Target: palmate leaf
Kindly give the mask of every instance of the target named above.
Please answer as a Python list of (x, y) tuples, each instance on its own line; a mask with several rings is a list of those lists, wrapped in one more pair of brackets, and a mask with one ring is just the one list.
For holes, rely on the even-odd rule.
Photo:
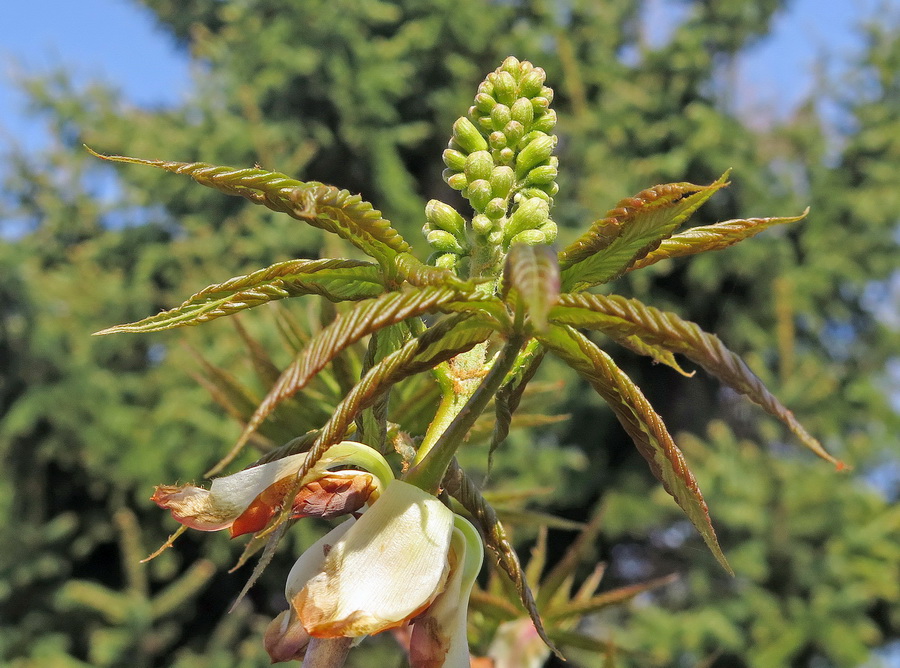
[(407, 285), (404, 289), (384, 294), (377, 298), (360, 302), (317, 334), (286, 369), (253, 414), (234, 448), (207, 476), (217, 472), (234, 458), (252, 434), (279, 404), (302, 389), (337, 355), (349, 345), (378, 330), (416, 316), (439, 311), (442, 305), (455, 301), (464, 302), (466, 297), (451, 287), (433, 287), (415, 288)]
[(205, 163), (190, 163), (141, 159), (124, 156), (99, 154), (88, 148), (93, 155), (108, 161), (152, 166), (170, 172), (189, 175), (201, 184), (230, 195), (241, 196), (277, 212), (282, 212), (316, 227), (337, 234), (386, 267), (390, 267), (392, 259), (400, 253), (408, 253), (411, 249), (404, 239), (376, 209), (358, 195), (351, 195), (348, 191), (316, 182), (303, 182), (279, 173), (256, 168), (237, 169), (225, 166), (216, 166)]
[(686, 183), (675, 183), (656, 186), (623, 200), (603, 218), (595, 222), (587, 232), (559, 253), (563, 290), (569, 292), (608, 282), (624, 273), (636, 262), (657, 248), (663, 240), (672, 235), (683, 222), (718, 190), (726, 185), (727, 173), (713, 183), (705, 186)]
[(547, 245), (538, 245), (514, 244), (507, 255), (502, 278), (501, 293), (506, 300), (511, 290), (514, 296), (511, 306), (518, 323), (527, 312), (534, 330), (545, 331), (547, 324), (547, 315), (550, 309), (558, 300), (560, 292), (560, 279), (559, 268), (554, 251)]
[(709, 517), (708, 509), (694, 477), (660, 417), (653, 409), (635, 384), (618, 368), (610, 357), (583, 335), (570, 327), (554, 325), (544, 334), (537, 337), (542, 343), (585, 378), (608, 404), (649, 465), (654, 475), (687, 515), (719, 562), (728, 572), (733, 573), (719, 545)]
[(359, 300), (376, 297), (386, 290), (380, 267), (371, 263), (347, 259), (298, 260), (279, 263), (244, 276), (232, 278), (220, 284), (212, 285), (193, 295), (178, 307), (133, 323), (114, 326), (100, 331), (98, 335), (117, 333), (142, 333), (166, 330), (183, 326), (193, 326), (273, 301), (306, 294), (318, 294), (332, 301)]
[(747, 366), (739, 356), (729, 350), (717, 336), (704, 331), (697, 325), (674, 314), (648, 306), (637, 300), (622, 297), (591, 294), (562, 295), (559, 304), (551, 311), (550, 320), (556, 324), (597, 329), (615, 336), (636, 336), (649, 343), (686, 356), (738, 392), (745, 395), (784, 423), (806, 447), (839, 468), (844, 468), (844, 464), (825, 451), (821, 444), (807, 432), (794, 416), (765, 386), (762, 382)]
[(633, 264), (628, 270), (631, 271), (648, 266), (665, 259), (670, 259), (728, 248), (773, 226), (797, 222), (805, 218), (809, 212), (809, 207), (799, 216), (739, 219), (720, 222), (710, 226), (698, 226), (676, 234), (662, 241), (658, 248)]

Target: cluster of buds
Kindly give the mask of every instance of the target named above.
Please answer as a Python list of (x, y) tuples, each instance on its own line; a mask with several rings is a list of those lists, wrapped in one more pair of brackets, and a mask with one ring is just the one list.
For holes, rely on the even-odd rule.
[[(472, 245), (501, 248), (504, 253), (512, 243), (542, 244), (554, 242), (557, 229), (549, 214), (552, 198), (557, 192), (558, 159), (552, 154), (558, 140), (552, 131), (556, 123), (556, 112), (549, 108), (553, 98), (553, 90), (544, 85), (545, 72), (528, 62), (509, 57), (481, 83), (468, 116), (459, 118), (454, 124), (452, 138), (442, 156), (447, 167), (443, 174), (446, 182), (468, 199), (474, 210), (471, 227), (474, 237)], [(441, 255), (437, 260), (451, 266), (469, 251), (460, 215), (447, 205), (432, 200), (429, 204), (425, 234), (434, 250)], [(455, 257), (443, 259), (448, 253)]]

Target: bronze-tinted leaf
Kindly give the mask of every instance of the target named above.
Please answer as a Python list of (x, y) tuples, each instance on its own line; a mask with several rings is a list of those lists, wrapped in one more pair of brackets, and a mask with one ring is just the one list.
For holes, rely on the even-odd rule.
[(559, 651), (546, 633), (534, 598), (517, 555), (507, 537), (504, 529), (494, 510), (481, 494), (473, 482), (454, 459), (444, 479), (444, 485), (447, 492), (456, 499), (471, 513), (484, 538), (486, 546), (493, 551), (498, 560), (500, 566), (506, 573), (514, 585), (521, 602), (528, 613), (538, 634), (552, 651), (561, 657)]
[(740, 357), (728, 349), (717, 336), (704, 331), (697, 325), (674, 314), (648, 306), (637, 300), (622, 297), (591, 294), (562, 295), (559, 303), (551, 313), (551, 321), (558, 324), (592, 328), (618, 336), (637, 336), (649, 343), (686, 356), (741, 394), (745, 395), (784, 423), (805, 446), (821, 457), (842, 469), (845, 465), (826, 452), (820, 443), (806, 431), (795, 417), (765, 386)]
[(672, 235), (681, 224), (719, 189), (726, 185), (726, 174), (708, 186), (700, 186), (688, 183), (677, 183), (661, 185), (645, 190), (634, 197), (623, 200), (603, 218), (595, 222), (588, 231), (559, 253), (559, 263), (562, 270), (563, 291), (573, 291), (607, 282), (623, 274), (633, 264), (658, 247), (663, 240)]
[(108, 161), (150, 166), (179, 174), (189, 175), (201, 184), (230, 195), (241, 196), (275, 211), (286, 213), (313, 226), (337, 234), (387, 267), (398, 253), (408, 252), (410, 248), (400, 235), (380, 213), (358, 195), (351, 195), (348, 191), (314, 182), (302, 182), (280, 173), (256, 168), (237, 169), (225, 166), (216, 166), (205, 163), (190, 163), (156, 160), (148, 160), (116, 155), (101, 155), (87, 148), (93, 155)]
[[(329, 420), (319, 432), (302, 467), (297, 474), (297, 481), (301, 480), (333, 445), (341, 441), (352, 427), (355, 419), (361, 411), (376, 402), (381, 395), (396, 383), (411, 375), (432, 369), (436, 365), (472, 348), (489, 337), (494, 330), (483, 318), (465, 314), (446, 318), (427, 330), (419, 337), (411, 340), (398, 350), (374, 365), (338, 405)], [(288, 516), (286, 505), (278, 522), (286, 520)], [(217, 469), (225, 464), (220, 462)], [(299, 487), (291, 492), (296, 493)]]
[(416, 316), (439, 311), (441, 306), (454, 300), (465, 301), (465, 296), (450, 288), (431, 287), (415, 288), (409, 286), (402, 290), (387, 293), (377, 298), (360, 302), (349, 311), (341, 315), (330, 325), (315, 335), (307, 347), (303, 349), (283, 373), (256, 410), (234, 448), (207, 476), (217, 472), (234, 458), (248, 439), (281, 402), (297, 393), (341, 351), (367, 334)]
[(232, 278), (220, 284), (212, 285), (193, 295), (180, 306), (133, 323), (114, 326), (95, 333), (101, 335), (116, 333), (142, 333), (166, 330), (179, 327), (196, 325), (276, 300), (306, 294), (318, 294), (333, 301), (360, 300), (374, 297), (384, 292), (385, 287), (379, 268), (371, 263), (344, 259), (324, 259), (320, 260), (293, 260), (276, 264), (248, 275)]
[(559, 268), (555, 253), (549, 246), (541, 245), (514, 244), (507, 255), (503, 274), (502, 293), (505, 299), (511, 290), (514, 294), (514, 301), (511, 305), (518, 321), (527, 313), (535, 330), (544, 332), (547, 324), (546, 319), (549, 311), (559, 298), (560, 288), (560, 279)]
[(632, 265), (629, 271), (646, 267), (662, 260), (687, 256), (710, 251), (721, 250), (747, 239), (775, 225), (797, 222), (806, 217), (809, 212), (808, 207), (801, 215), (790, 217), (755, 218), (730, 220), (707, 226), (698, 226), (676, 234), (662, 241), (659, 247)]
[(517, 410), (523, 394), (528, 384), (534, 376), (544, 356), (544, 351), (536, 340), (531, 340), (518, 354), (514, 368), (510, 373), (508, 379), (498, 392), (494, 400), (495, 408), (495, 420), (489, 450), (488, 472), (491, 468), (493, 453), (506, 438), (510, 429), (513, 413)]
[(720, 563), (728, 572), (732, 572), (719, 545), (709, 517), (708, 509), (693, 475), (661, 419), (638, 388), (622, 370), (618, 368), (610, 357), (583, 335), (569, 327), (552, 326), (546, 335), (538, 337), (541, 342), (583, 376), (608, 404), (647, 462), (655, 476), (683, 510), (698, 530), (709, 548)]

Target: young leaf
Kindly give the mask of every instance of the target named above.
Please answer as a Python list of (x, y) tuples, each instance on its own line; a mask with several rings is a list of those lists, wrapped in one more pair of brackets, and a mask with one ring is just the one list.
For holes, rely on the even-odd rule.
[(633, 264), (628, 270), (631, 271), (651, 265), (662, 260), (687, 256), (710, 251), (721, 250), (747, 239), (773, 226), (801, 221), (809, 214), (808, 206), (801, 215), (789, 217), (754, 218), (729, 220), (708, 226), (698, 226), (676, 234), (662, 242), (658, 248)]
[(345, 259), (301, 260), (282, 262), (244, 276), (238, 276), (222, 283), (210, 286), (192, 296), (178, 307), (133, 323), (114, 326), (95, 333), (101, 335), (126, 332), (139, 333), (160, 331), (183, 326), (192, 326), (276, 300), (307, 294), (318, 294), (332, 301), (359, 300), (375, 297), (386, 291), (380, 268), (371, 263)]
[(241, 196), (275, 211), (282, 212), (316, 227), (337, 234), (377, 260), (383, 266), (389, 266), (390, 260), (399, 253), (409, 252), (410, 248), (403, 238), (373, 206), (358, 195), (351, 195), (348, 191), (316, 182), (303, 182), (279, 173), (256, 168), (237, 169), (225, 166), (215, 166), (205, 163), (189, 163), (142, 159), (113, 155), (101, 155), (88, 148), (93, 155), (108, 161), (151, 166), (175, 173), (189, 175), (199, 183), (230, 195)]
[(507, 537), (504, 529), (494, 510), (481, 494), (474, 483), (454, 459), (449, 468), (443, 483), (447, 492), (472, 514), (484, 537), (486, 546), (494, 552), (502, 569), (507, 573), (515, 588), (525, 609), (528, 613), (538, 634), (548, 647), (559, 657), (563, 658), (556, 646), (551, 640), (545, 630), (534, 598), (517, 555)]
[(535, 331), (545, 331), (547, 324), (546, 318), (549, 311), (559, 298), (560, 284), (559, 268), (555, 254), (549, 246), (541, 245), (514, 244), (508, 253), (503, 273), (501, 292), (505, 299), (512, 289), (516, 298), (511, 306), (518, 322), (526, 311), (529, 316)]
[[(485, 320), (476, 315), (462, 314), (446, 318), (373, 366), (337, 406), (329, 420), (319, 432), (302, 467), (296, 475), (299, 483), (331, 447), (342, 440), (362, 410), (372, 405), (393, 385), (409, 376), (432, 368), (436, 365), (472, 348), (487, 339), (494, 330)], [(283, 522), (289, 515), (291, 504), (286, 503), (277, 523)], [(220, 468), (231, 459), (226, 457), (216, 468)], [(286, 498), (290, 497), (299, 490), (291, 490)], [(234, 448), (230, 457), (237, 454)]]
[(339, 317), (330, 325), (318, 333), (287, 368), (258, 407), (230, 454), (207, 475), (217, 472), (237, 454), (252, 434), (281, 402), (297, 393), (341, 351), (367, 334), (416, 316), (439, 311), (441, 306), (453, 301), (465, 301), (465, 297), (452, 288), (443, 287), (407, 288), (384, 294), (377, 298), (361, 302)]
[(660, 185), (643, 191), (634, 197), (623, 200), (602, 219), (595, 222), (588, 231), (559, 253), (559, 262), (562, 272), (563, 291), (578, 290), (607, 282), (625, 273), (630, 266), (658, 247), (663, 240), (672, 235), (681, 224), (719, 189), (726, 185), (726, 173), (714, 183), (705, 186), (683, 183)]
[(518, 355), (514, 368), (510, 373), (510, 377), (498, 392), (494, 400), (495, 408), (495, 418), (488, 458), (488, 473), (491, 469), (493, 454), (509, 433), (513, 414), (517, 409), (527, 385), (534, 376), (544, 356), (544, 351), (536, 340), (531, 340)]
[(687, 515), (719, 562), (728, 572), (733, 573), (719, 545), (709, 517), (708, 509), (694, 477), (660, 417), (654, 410), (636, 385), (618, 368), (610, 357), (583, 335), (570, 327), (551, 326), (546, 334), (538, 336), (539, 340), (586, 379), (609, 405), (649, 465), (654, 475)]
[(680, 374), (686, 377), (692, 377), (694, 372), (688, 373), (678, 364), (672, 352), (661, 347), (650, 344), (645, 341), (636, 335), (623, 336), (614, 332), (604, 332), (619, 344), (640, 355), (649, 356), (654, 362), (663, 364), (670, 367)]
[(807, 448), (839, 468), (844, 468), (844, 464), (825, 451), (821, 444), (807, 432), (794, 416), (765, 386), (762, 382), (747, 366), (740, 357), (728, 349), (717, 336), (704, 331), (695, 323), (681, 319), (677, 315), (648, 306), (637, 300), (593, 294), (562, 295), (559, 303), (551, 312), (550, 321), (562, 325), (594, 328), (617, 337), (635, 335), (645, 342), (686, 356), (738, 392), (745, 395), (784, 423)]
[(331, 445), (341, 440), (342, 434), (362, 410), (376, 402), (381, 394), (398, 382), (414, 374), (429, 370), (436, 365), (470, 349), (488, 338), (495, 331), (488, 321), (475, 315), (456, 315), (445, 319), (430, 328), (419, 337), (408, 342), (396, 352), (389, 355), (374, 366), (339, 404), (312, 447), (306, 463), (311, 467)]

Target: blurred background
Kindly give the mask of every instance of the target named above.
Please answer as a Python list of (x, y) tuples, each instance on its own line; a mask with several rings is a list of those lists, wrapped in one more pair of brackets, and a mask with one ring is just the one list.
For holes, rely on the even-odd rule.
[[(615, 355), (669, 424), (697, 477), (736, 578), (724, 574), (598, 398), (562, 367), (546, 363), (539, 380), (557, 384), (554, 424), (514, 431), (500, 453), (488, 487), (529, 513), (545, 512), (576, 522), (600, 516), (600, 529), (576, 575), (583, 579), (597, 560), (609, 563), (601, 590), (677, 573), (678, 580), (584, 621), (583, 628), (611, 648), (605, 657), (573, 657), (572, 665), (795, 668), (900, 667), (900, 186), (900, 2), (794, 0), (354, 0), (83, 0), (5, 6), (0, 33), (0, 517), (0, 664), (7, 666), (266, 666), (261, 630), (283, 606), (283, 577), (294, 557), (322, 528), (301, 522), (245, 602), (226, 615), (249, 572), (227, 573), (243, 547), (221, 535), (188, 534), (150, 565), (137, 564), (176, 528), (148, 499), (155, 484), (194, 481), (227, 451), (240, 431), (202, 382), (221, 370), (251, 388), (255, 380), (241, 338), (229, 322), (161, 334), (91, 338), (91, 332), (172, 307), (204, 286), (287, 258), (350, 253), (295, 221), (168, 174), (137, 167), (113, 168), (87, 155), (83, 143), (100, 152), (271, 169), (361, 192), (412, 241), (418, 238), (427, 199), (455, 200), (441, 178), (441, 156), (453, 120), (466, 112), (480, 79), (511, 53), (545, 68), (556, 93), (561, 187), (555, 212), (564, 244), (619, 200), (653, 184), (674, 181), (709, 183), (730, 167), (732, 184), (695, 215), (697, 225), (739, 217), (794, 215), (810, 205), (810, 217), (723, 252), (654, 266), (620, 279), (614, 290), (672, 310), (719, 334), (851, 471), (840, 474), (811, 456), (761, 411), (699, 374), (689, 379), (624, 353)], [(275, 332), (285, 316), (262, 309), (242, 315), (242, 326), (282, 364), (289, 359)], [(353, 665), (403, 665), (389, 638), (375, 638)], [(577, 534), (559, 522), (548, 533), (550, 566)], [(527, 522), (514, 532), (525, 556), (536, 538)], [(295, 321), (310, 319), (305, 297), (285, 308)], [(485, 452), (475, 449), (470, 465), (484, 468)]]

